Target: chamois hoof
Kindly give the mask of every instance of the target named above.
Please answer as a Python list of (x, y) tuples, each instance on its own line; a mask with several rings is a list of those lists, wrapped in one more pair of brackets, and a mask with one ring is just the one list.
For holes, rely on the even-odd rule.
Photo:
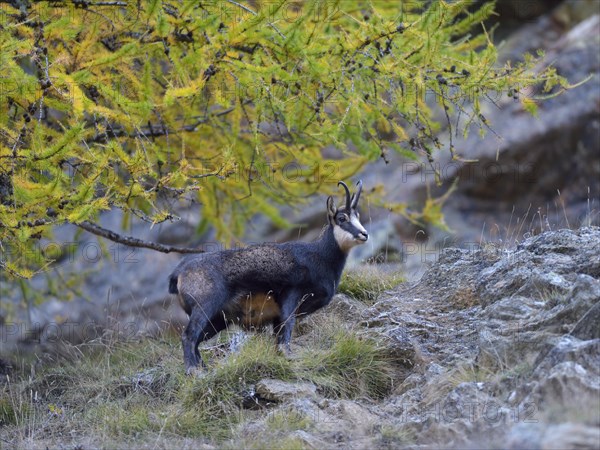
[(292, 353), (289, 344), (278, 344), (277, 347), (277, 351), (281, 354), (287, 358), (291, 358), (292, 357)]
[(200, 378), (204, 376), (205, 372), (201, 366), (196, 366), (198, 367), (190, 367), (186, 369), (186, 375), (190, 377)]

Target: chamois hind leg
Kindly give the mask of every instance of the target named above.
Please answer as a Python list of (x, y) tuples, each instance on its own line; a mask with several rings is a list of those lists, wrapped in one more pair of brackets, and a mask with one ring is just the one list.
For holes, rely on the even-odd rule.
[(201, 357), (198, 348), (199, 344), (204, 341), (208, 340), (227, 327), (227, 322), (222, 312), (219, 312), (208, 322), (204, 330), (200, 334), (197, 340), (195, 347), (195, 354), (198, 360), (201, 361)]
[(197, 308), (192, 311), (189, 322), (182, 335), (182, 344), (185, 367), (188, 374), (190, 374), (192, 370), (200, 364), (204, 366), (204, 364), (196, 347), (196, 343), (200, 336), (202, 330), (201, 326), (202, 318), (202, 311)]
[(221, 292), (210, 297), (204, 296), (195, 299), (190, 316), (189, 322), (182, 336), (182, 343), (184, 360), (187, 374), (189, 374), (199, 365), (204, 365), (197, 348), (198, 344), (206, 338), (207, 332), (210, 333), (212, 328), (209, 324), (211, 320), (222, 308), (227, 299), (226, 292)]

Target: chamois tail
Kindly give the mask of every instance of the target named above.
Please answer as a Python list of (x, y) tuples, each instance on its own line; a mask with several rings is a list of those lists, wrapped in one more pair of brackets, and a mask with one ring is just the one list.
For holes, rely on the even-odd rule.
[(173, 294), (177, 294), (179, 293), (177, 285), (178, 281), (178, 275), (175, 274), (171, 274), (169, 278), (169, 290), (168, 288), (169, 293)]

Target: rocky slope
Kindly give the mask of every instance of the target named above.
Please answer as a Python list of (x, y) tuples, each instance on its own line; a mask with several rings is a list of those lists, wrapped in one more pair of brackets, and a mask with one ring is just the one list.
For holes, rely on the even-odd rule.
[[(16, 448), (93, 448), (108, 438), (108, 446), (150, 448), (272, 448), (357, 449), (408, 448), (597, 449), (600, 441), (600, 227), (555, 230), (527, 238), (514, 248), (503, 248), (491, 244), (471, 251), (453, 248), (444, 249), (419, 281), (402, 283), (368, 304), (341, 294), (330, 305), (297, 324), (292, 345), (292, 361), (276, 354), (271, 341), (232, 330), (201, 348), (211, 356), (208, 368), (197, 378), (184, 377), (178, 340), (164, 335), (154, 340), (137, 335), (129, 347), (127, 336), (106, 334), (88, 357), (84, 346), (68, 347), (70, 356), (35, 370), (0, 361), (0, 396), (0, 441)], [(15, 384), (20, 372), (29, 374)], [(330, 339), (342, 332), (345, 340)]]
[(403, 362), (392, 394), (379, 402), (338, 400), (324, 398), (310, 385), (264, 380), (255, 385), (256, 396), (271, 404), (264, 419), (244, 424), (243, 435), (261, 435), (276, 415), (292, 411), (315, 424), (311, 431), (293, 430), (292, 434), (310, 448), (380, 448), (385, 446), (415, 448), (598, 448), (600, 444), (600, 337), (598, 322), (600, 315), (600, 228), (593, 227), (544, 233), (526, 240), (514, 249), (489, 247), (470, 252), (457, 249), (446, 249), (418, 282), (400, 286), (369, 308), (342, 296), (318, 315), (337, 315), (353, 322), (360, 316), (359, 333), (382, 340), (392, 356)]

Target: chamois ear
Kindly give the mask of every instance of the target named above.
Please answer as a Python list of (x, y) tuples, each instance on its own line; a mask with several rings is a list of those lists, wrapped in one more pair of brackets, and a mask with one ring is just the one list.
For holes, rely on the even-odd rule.
[(327, 207), (328, 217), (329, 223), (333, 224), (334, 222), (334, 218), (337, 211), (337, 209), (334, 200), (332, 196), (329, 196), (327, 200)]

